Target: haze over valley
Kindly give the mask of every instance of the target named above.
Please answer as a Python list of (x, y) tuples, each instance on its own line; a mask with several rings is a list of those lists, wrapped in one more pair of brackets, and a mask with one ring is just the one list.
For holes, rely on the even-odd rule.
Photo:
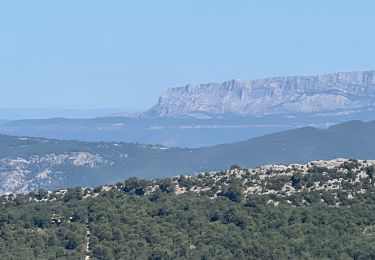
[(30, 1), (0, 1), (0, 260), (184, 260), (333, 259), (354, 260), (375, 259), (375, 33), (375, 2), (370, 0), (260, 1), (236, 0), (143, 1), (99, 0)]
[[(183, 87), (169, 89), (161, 95), (157, 104), (148, 110), (143, 112), (114, 113), (107, 109), (108, 116), (88, 119), (70, 118), (35, 119), (0, 122), (0, 133), (11, 135), (31, 136), (88, 141), (112, 141), (139, 142), (149, 144), (159, 144), (172, 147), (189, 147), (194, 148), (244, 140), (279, 131), (307, 126), (313, 126), (323, 128), (342, 122), (353, 120), (360, 120), (369, 121), (374, 119), (373, 114), (375, 103), (375, 71), (357, 72), (333, 73), (316, 76), (277, 77), (254, 80), (234, 80), (222, 83), (196, 84), (190, 84)], [(103, 114), (107, 110), (101, 110)]]
[(245, 167), (255, 167), (266, 164), (279, 163), (306, 163), (313, 160), (344, 158), (353, 158), (370, 159), (375, 156), (375, 121), (370, 122), (353, 121), (322, 129), (306, 127), (267, 135), (245, 141), (195, 149), (181, 148), (173, 148), (157, 145), (134, 144), (118, 142), (97, 142), (67, 141), (39, 138), (24, 137), (0, 136), (1, 152), (2, 156), (0, 167), (0, 193), (19, 192), (25, 193), (37, 190), (42, 187), (50, 190), (75, 186), (95, 186), (112, 183), (134, 176), (147, 179), (169, 177), (184, 174), (194, 175), (200, 172), (219, 170), (223, 170), (235, 164)]

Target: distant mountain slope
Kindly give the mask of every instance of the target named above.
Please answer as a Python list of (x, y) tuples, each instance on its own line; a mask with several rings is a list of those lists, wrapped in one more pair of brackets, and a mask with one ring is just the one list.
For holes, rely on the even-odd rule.
[(115, 117), (107, 117), (88, 119), (74, 119), (60, 118), (19, 120), (0, 123), (0, 133), (15, 136), (30, 136), (69, 140), (117, 142), (137, 142), (151, 144), (159, 144), (167, 146), (196, 148), (210, 146), (219, 144), (236, 142), (282, 131), (299, 128), (310, 125), (321, 128), (336, 124), (353, 120), (371, 121), (375, 119), (375, 112), (370, 108), (362, 110), (338, 111), (333, 113), (315, 114), (272, 115), (260, 116), (236, 116), (204, 119), (192, 118), (159, 118), (145, 117), (137, 118)]
[(194, 84), (189, 84), (183, 87), (172, 88), (167, 90), (160, 98), (157, 104), (145, 114), (154, 117), (184, 117), (188, 116), (199, 117), (206, 117), (229, 114), (242, 115), (253, 115), (295, 113), (308, 113), (334, 111), (342, 109), (365, 108), (375, 105), (375, 71), (365, 71), (363, 72), (354, 72), (334, 73), (316, 76), (297, 76), (279, 77), (251, 80), (234, 80), (222, 83)]
[(74, 141), (65, 141), (40, 138), (16, 137), (0, 135), (0, 193), (15, 191), (24, 192), (37, 189), (39, 187), (46, 187), (50, 189), (79, 185), (98, 185), (109, 182), (115, 182), (126, 176), (144, 176), (145, 178), (167, 176), (172, 172), (180, 172), (182, 169), (180, 165), (190, 172), (195, 170), (179, 163), (187, 152), (182, 149), (170, 149), (162, 146), (120, 143), (94, 143)]
[[(158, 103), (148, 111), (136, 113), (116, 113), (106, 117), (86, 119), (77, 119), (78, 115), (72, 115), (73, 119), (61, 118), (18, 120), (7, 122), (0, 121), (0, 133), (8, 135), (42, 137), (56, 139), (68, 139), (84, 141), (93, 141), (138, 142), (150, 144), (156, 143), (171, 147), (183, 147), (196, 148), (240, 141), (257, 137), (264, 135), (311, 125), (320, 128), (352, 120), (359, 120), (368, 121), (375, 120), (375, 70), (373, 71), (335, 73), (313, 76), (276, 77), (272, 78), (249, 80), (234, 80), (222, 83), (190, 84), (184, 87), (172, 88), (166, 91), (159, 99)], [(5, 118), (12, 116), (3, 113)]]
[(375, 159), (375, 122), (352, 121), (347, 123), (334, 126), (324, 130), (311, 127), (296, 129), (268, 135), (242, 142), (225, 144), (211, 147), (195, 149), (169, 148), (156, 145), (129, 144), (125, 143), (63, 141), (40, 138), (27, 138), (7, 136), (0, 136), (0, 193), (11, 192), (25, 192), (35, 190), (40, 187), (54, 189), (77, 185), (94, 186), (106, 183), (112, 183), (131, 176), (136, 176), (144, 178), (156, 178), (186, 174), (192, 174), (196, 172), (225, 169), (234, 164), (238, 164), (244, 167), (253, 167), (265, 164), (276, 163), (305, 163), (309, 161), (321, 159), (333, 159), (339, 157), (350, 158)]
[(211, 161), (207, 161), (207, 165), (214, 163), (219, 167), (229, 166), (225, 163), (229, 161), (233, 163), (247, 166), (249, 165), (253, 166), (260, 165), (267, 163), (290, 163), (297, 162), (301, 163), (318, 159), (333, 159), (338, 157), (353, 158), (363, 158), (368, 159), (375, 158), (375, 122), (350, 121), (346, 123), (333, 126), (326, 129), (319, 129), (312, 127), (301, 128), (263, 136), (246, 141), (200, 149), (201, 154), (210, 154)]

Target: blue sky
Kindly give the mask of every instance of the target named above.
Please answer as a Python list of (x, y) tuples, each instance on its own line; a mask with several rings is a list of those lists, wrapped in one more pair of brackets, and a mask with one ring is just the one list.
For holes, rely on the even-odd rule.
[(116, 108), (123, 109), (146, 108), (156, 103), (161, 92), (169, 87), (184, 85), (189, 82), (205, 82), (256, 78), (269, 76), (315, 74), (327, 72), (375, 69), (375, 15), (375, 1), (318, 0), (310, 1), (293, 0), (231, 1), (224, 0), (148, 1), (124, 1), (66, 0), (62, 1), (38, 0), (17, 0), (0, 2), (0, 108), (60, 108), (89, 109)]

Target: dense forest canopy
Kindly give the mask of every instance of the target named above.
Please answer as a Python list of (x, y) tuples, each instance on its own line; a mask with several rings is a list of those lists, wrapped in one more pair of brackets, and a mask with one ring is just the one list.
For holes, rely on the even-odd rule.
[[(0, 251), (1, 259), (90, 259), (326, 259), (375, 259), (373, 243), (375, 236), (375, 189), (373, 184), (374, 168), (361, 161), (344, 161), (340, 166), (330, 170), (315, 166), (306, 173), (292, 174), (285, 175), (280, 170), (268, 171), (269, 178), (263, 184), (264, 190), (245, 194), (245, 183), (263, 176), (234, 166), (227, 173), (203, 174), (193, 177), (180, 176), (172, 179), (146, 180), (131, 178), (112, 186), (104, 186), (93, 189), (78, 187), (51, 193), (41, 189), (35, 194), (2, 196), (0, 203)], [(317, 189), (305, 188), (319, 179), (328, 181), (339, 177), (346, 186), (339, 189), (329, 188)], [(278, 193), (269, 192), (286, 185), (293, 184), (294, 192)], [(365, 172), (360, 180), (355, 177)], [(197, 191), (196, 186), (206, 187)], [(352, 179), (356, 184), (350, 185)]]

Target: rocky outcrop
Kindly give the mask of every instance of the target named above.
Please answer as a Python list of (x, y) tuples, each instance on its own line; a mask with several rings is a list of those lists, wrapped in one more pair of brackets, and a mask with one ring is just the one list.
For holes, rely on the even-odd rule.
[(11, 193), (25, 193), (38, 190), (38, 188), (43, 187), (60, 182), (71, 168), (68, 167), (83, 168), (96, 168), (110, 163), (99, 155), (86, 152), (72, 152), (70, 153), (56, 154), (34, 155), (28, 158), (14, 158), (6, 157), (0, 159), (0, 195)]
[[(115, 185), (105, 185), (95, 188), (81, 188), (84, 199), (95, 197), (107, 192), (118, 192), (142, 196), (152, 195), (157, 190), (178, 195), (185, 194), (204, 195), (213, 199), (222, 196), (228, 196), (228, 190), (236, 190), (244, 197), (250, 198), (255, 195), (269, 196), (267, 203), (277, 206), (281, 203), (292, 204), (291, 198), (296, 203), (306, 206), (313, 203), (324, 202), (332, 206), (338, 206), (354, 198), (373, 193), (375, 176), (375, 160), (352, 160), (341, 158), (331, 160), (325, 160), (313, 161), (306, 164), (273, 164), (247, 169), (236, 166), (224, 171), (200, 173), (196, 175), (181, 175), (166, 179), (142, 180), (135, 178), (131, 178), (124, 182), (119, 182)], [(46, 201), (62, 200), (67, 193), (66, 189), (46, 193), (43, 198), (33, 198), (33, 200), (41, 202)], [(15, 194), (9, 195), (1, 197), (7, 201), (12, 201), (19, 195)], [(327, 192), (331, 192), (330, 201), (323, 194)], [(299, 203), (294, 199), (299, 198)]]
[(355, 72), (335, 73), (316, 76), (303, 76), (279, 77), (251, 80), (234, 80), (222, 83), (194, 84), (189, 84), (184, 87), (172, 88), (167, 90), (159, 99), (158, 103), (144, 115), (156, 117), (180, 117), (186, 116), (201, 117), (231, 114), (244, 116), (249, 115), (326, 112), (339, 110), (367, 108), (375, 105), (375, 71), (367, 71), (365, 72)]

